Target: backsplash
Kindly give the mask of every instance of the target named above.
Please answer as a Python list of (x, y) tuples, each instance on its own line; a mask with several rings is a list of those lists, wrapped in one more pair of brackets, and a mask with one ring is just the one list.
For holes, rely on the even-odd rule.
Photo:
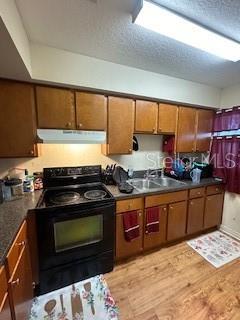
[(37, 171), (41, 171), (45, 167), (69, 166), (90, 165), (101, 164), (104, 168), (107, 164), (116, 163), (122, 166), (126, 169), (130, 167), (136, 170), (146, 169), (150, 168), (154, 169), (162, 166), (162, 160), (165, 154), (162, 151), (162, 136), (144, 135), (136, 135), (139, 143), (139, 151), (135, 152), (131, 155), (104, 156), (101, 152), (101, 145), (85, 145), (49, 144), (39, 145), (40, 157), (30, 159), (26, 158), (0, 159), (0, 178), (6, 175), (9, 169), (15, 167), (28, 169), (30, 174)]

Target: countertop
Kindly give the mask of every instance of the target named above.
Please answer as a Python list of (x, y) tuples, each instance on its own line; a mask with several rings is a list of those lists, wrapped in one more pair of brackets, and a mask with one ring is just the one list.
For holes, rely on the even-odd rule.
[(211, 178), (205, 178), (200, 181), (200, 183), (194, 183), (190, 180), (186, 180), (182, 181), (186, 184), (180, 185), (176, 187), (160, 187), (156, 189), (144, 190), (142, 191), (134, 189), (132, 193), (130, 194), (126, 194), (122, 193), (119, 191), (117, 186), (106, 186), (107, 188), (112, 194), (115, 198), (117, 200), (147, 196), (150, 195), (177, 191), (206, 186), (216, 184), (220, 184), (224, 183), (219, 179)]
[(0, 204), (0, 265), (2, 265), (13, 241), (22, 223), (26, 216), (28, 211), (35, 208), (41, 194), (41, 191), (35, 191), (37, 192), (24, 194), (24, 197), (11, 201), (5, 202), (2, 204)]
[[(5, 202), (2, 204), (0, 204), (0, 265), (2, 265), (13, 241), (23, 221), (26, 217), (28, 211), (35, 208), (39, 199), (41, 195), (41, 191), (37, 191), (33, 193), (26, 194), (21, 198), (13, 201)], [(221, 184), (222, 181), (211, 178), (206, 179), (202, 179), (199, 184), (195, 184), (190, 181), (184, 181), (186, 185), (182, 185), (177, 187), (160, 187), (160, 188), (148, 191), (144, 190), (143, 192), (134, 189), (133, 193), (129, 194), (120, 193), (117, 186), (106, 186), (108, 190), (112, 193), (116, 200), (131, 198), (136, 197), (143, 197), (143, 196), (176, 191), (210, 185), (217, 184)]]

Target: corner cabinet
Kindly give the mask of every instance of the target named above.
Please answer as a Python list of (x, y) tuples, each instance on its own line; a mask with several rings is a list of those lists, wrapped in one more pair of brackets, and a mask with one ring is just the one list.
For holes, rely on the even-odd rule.
[(36, 96), (38, 123), (38, 128), (49, 129), (76, 129), (75, 112), (75, 108), (74, 93), (69, 89), (63, 89), (41, 86), (36, 86)]
[(102, 151), (105, 155), (124, 154), (132, 154), (132, 144), (134, 124), (134, 100), (130, 99), (114, 97), (108, 97), (108, 110), (107, 133), (107, 144), (102, 146)]
[(0, 80), (0, 157), (33, 157), (38, 155), (36, 140), (37, 142), (36, 127), (35, 105), (34, 98), (34, 86), (29, 84), (22, 83), (2, 80)]

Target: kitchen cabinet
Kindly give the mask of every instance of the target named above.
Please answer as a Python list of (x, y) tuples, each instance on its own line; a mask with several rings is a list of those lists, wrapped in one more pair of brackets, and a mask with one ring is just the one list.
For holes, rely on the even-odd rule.
[(213, 124), (213, 120), (214, 112), (210, 110), (198, 109), (197, 112), (197, 116), (196, 137), (196, 146), (195, 148), (197, 152), (205, 152), (209, 150), (210, 148), (211, 136)]
[(186, 232), (187, 212), (187, 201), (183, 201), (175, 203), (169, 205), (168, 217), (167, 238), (168, 241), (176, 240), (180, 238), (185, 236)]
[(89, 130), (102, 131), (106, 130), (107, 112), (107, 99), (104, 95), (82, 92), (76, 92), (76, 115), (77, 129), (82, 130)]
[(32, 157), (37, 156), (37, 146), (36, 141), (37, 137), (36, 132), (36, 122), (34, 98), (34, 89), (33, 85), (23, 83), (1, 80), (0, 81), (0, 153), (0, 157)]
[(108, 97), (108, 107), (107, 144), (103, 146), (102, 151), (105, 155), (124, 154), (131, 154), (132, 150), (134, 122), (134, 102), (132, 99), (113, 97)]
[(178, 107), (175, 105), (159, 103), (158, 120), (158, 133), (167, 134), (175, 134), (176, 132), (177, 123), (178, 113)]
[(131, 241), (127, 241), (125, 238), (124, 234), (123, 217), (124, 213), (120, 213), (116, 215), (116, 258), (117, 260), (126, 258), (132, 256), (136, 255), (142, 251), (142, 245), (143, 225), (143, 220), (142, 211), (140, 208), (138, 211), (137, 209), (138, 217), (138, 223), (140, 227), (140, 235), (138, 238), (134, 239)]
[(143, 237), (144, 246), (143, 244), (144, 250), (148, 250), (159, 246), (165, 242), (166, 240), (167, 217), (167, 207), (165, 204), (164, 206), (160, 206), (158, 207), (159, 213), (159, 230), (158, 232), (148, 233), (146, 229), (146, 220), (147, 222), (146, 215), (146, 210), (148, 209), (145, 209), (144, 222), (144, 239)]
[(31, 269), (29, 253), (28, 244), (25, 244), (23, 247), (12, 276), (9, 281), (10, 290), (13, 303), (13, 309), (15, 317), (15, 320), (27, 319), (30, 312), (33, 295), (32, 279), (31, 274)]
[(201, 231), (203, 228), (204, 211), (205, 199), (204, 197), (199, 197), (201, 198), (196, 198), (189, 200), (188, 209), (188, 217), (187, 230), (187, 234), (192, 234), (196, 232)]
[(204, 228), (208, 228), (218, 226), (221, 224), (222, 216), (223, 205), (224, 197), (224, 193), (218, 193), (220, 194), (210, 195), (206, 197), (206, 202), (204, 216)]
[(69, 89), (64, 89), (56, 88), (41, 86), (36, 86), (36, 98), (37, 108), (38, 128), (53, 129), (76, 129), (75, 108), (74, 93)]
[(195, 150), (196, 125), (196, 119), (197, 109), (193, 108), (184, 107), (180, 106), (178, 112), (178, 123), (177, 134), (176, 151), (179, 152), (194, 152)]
[(11, 312), (9, 303), (8, 286), (7, 282), (6, 271), (4, 266), (3, 266), (1, 267), (0, 268), (0, 320), (10, 320), (11, 318)]
[(156, 134), (157, 132), (158, 109), (158, 104), (155, 102), (146, 101), (140, 100), (136, 100), (135, 119), (135, 129), (134, 131), (138, 133), (149, 133)]

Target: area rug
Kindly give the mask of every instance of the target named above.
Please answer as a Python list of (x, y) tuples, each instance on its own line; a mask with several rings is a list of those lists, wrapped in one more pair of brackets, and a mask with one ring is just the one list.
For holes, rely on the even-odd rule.
[(36, 298), (33, 303), (29, 320), (118, 320), (118, 310), (112, 296), (111, 295), (106, 282), (103, 276), (100, 275), (84, 281), (82, 281), (55, 291), (45, 294)]
[(186, 243), (205, 259), (209, 262), (215, 267), (218, 268), (240, 257), (240, 242), (230, 237), (219, 231), (214, 232), (210, 233), (189, 241)]

